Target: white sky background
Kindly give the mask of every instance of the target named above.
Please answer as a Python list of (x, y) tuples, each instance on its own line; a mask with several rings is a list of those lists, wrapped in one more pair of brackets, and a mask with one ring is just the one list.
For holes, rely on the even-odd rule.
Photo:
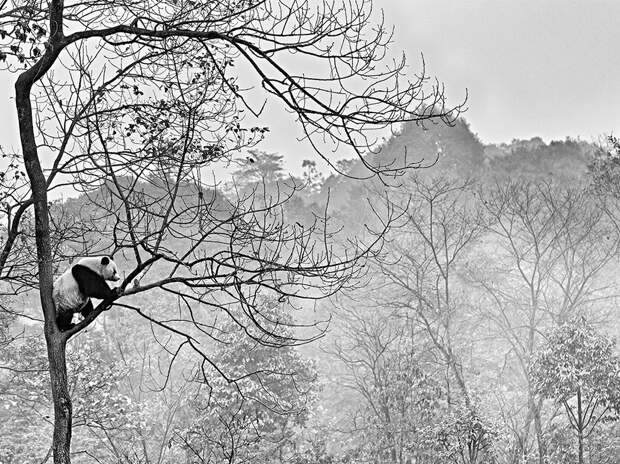
[(517, 1), (495, 0), (426, 0), (381, 0), (388, 21), (396, 26), (396, 47), (404, 49), (412, 60), (422, 50), (430, 72), (445, 82), (450, 96), (459, 96), (462, 88), (469, 88), (469, 110), (465, 116), (483, 142), (500, 142), (540, 136), (547, 141), (579, 136), (588, 140), (620, 129), (620, 2), (616, 0), (529, 0)]
[[(424, 54), (428, 73), (444, 82), (451, 102), (460, 102), (467, 88), (469, 92), (468, 112), (464, 115), (483, 142), (508, 142), (514, 138), (525, 139), (540, 135), (545, 141), (576, 137), (589, 141), (597, 140), (601, 135), (620, 131), (620, 0), (375, 0), (375, 8), (384, 10), (386, 22), (395, 26), (395, 34), (392, 54), (397, 56), (403, 50), (407, 55), (412, 74), (420, 70), (420, 53)], [(258, 147), (264, 150), (278, 152), (286, 155), (288, 169), (297, 172), (303, 159), (313, 157), (311, 150), (296, 140), (295, 136), (301, 134), (286, 114), (269, 107), (262, 124), (272, 127), (269, 138)], [(0, 146), (17, 148), (18, 140), (13, 97), (12, 78), (3, 72), (0, 76), (0, 101), (3, 106), (0, 116)]]
[[(464, 115), (473, 130), (484, 143), (509, 142), (513, 139), (529, 139), (538, 135), (546, 141), (563, 140), (568, 136), (596, 142), (605, 134), (620, 132), (620, 0), (375, 0), (375, 7), (384, 11), (386, 23), (395, 27), (393, 55), (405, 51), (412, 74), (420, 70), (422, 53), (426, 63), (427, 73), (445, 83), (450, 102), (459, 103), (468, 89), (468, 110)], [(302, 158), (311, 158), (311, 152), (294, 140), (293, 134), (300, 134), (292, 123), (274, 118), (270, 138), (262, 145), (262, 149), (293, 155), (286, 167), (295, 171)]]

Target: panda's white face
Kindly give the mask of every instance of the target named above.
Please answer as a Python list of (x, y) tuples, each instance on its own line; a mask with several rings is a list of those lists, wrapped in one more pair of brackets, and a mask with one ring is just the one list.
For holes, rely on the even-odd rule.
[(118, 272), (117, 266), (113, 260), (106, 256), (101, 258), (101, 274), (104, 279), (110, 281), (117, 281), (121, 278)]

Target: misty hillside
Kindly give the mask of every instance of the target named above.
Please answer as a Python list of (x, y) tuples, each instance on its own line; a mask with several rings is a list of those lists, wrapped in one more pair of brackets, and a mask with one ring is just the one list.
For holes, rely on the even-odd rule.
[[(508, 143), (484, 145), (472, 131), (469, 125), (464, 119), (459, 119), (453, 127), (429, 124), (421, 125), (410, 123), (404, 126), (402, 130), (384, 143), (379, 150), (378, 154), (369, 156), (371, 164), (382, 164), (420, 161), (422, 166), (430, 166), (427, 172), (435, 174), (439, 172), (450, 175), (479, 177), (523, 175), (535, 178), (553, 176), (559, 179), (580, 178), (587, 173), (587, 168), (597, 150), (595, 145), (582, 141), (569, 139), (544, 143), (538, 136), (528, 140), (514, 140)], [(425, 175), (424, 169), (420, 174)]]
[[(440, 176), (475, 179), (486, 182), (504, 181), (516, 176), (532, 180), (546, 179), (558, 183), (573, 182), (577, 180), (587, 181), (588, 168), (601, 148), (593, 144), (577, 140), (552, 141), (547, 144), (537, 137), (527, 140), (517, 140), (507, 143), (483, 145), (465, 120), (460, 118), (453, 127), (434, 124), (418, 125), (414, 123), (406, 124), (399, 132), (388, 139), (365, 158), (371, 166), (404, 166), (413, 163), (421, 167), (410, 172), (421, 178)], [(340, 175), (333, 175), (324, 180), (321, 191), (315, 194), (312, 200), (317, 206), (326, 200), (327, 194), (331, 194), (330, 203), (333, 208), (346, 215), (351, 203), (366, 203), (366, 192), (383, 188), (383, 182), (397, 186), (401, 180), (400, 175), (395, 177), (385, 176), (382, 181), (373, 178), (368, 182), (363, 182)], [(370, 174), (360, 160), (350, 160), (345, 171), (347, 176), (363, 178)], [(366, 205), (362, 204), (355, 213), (360, 220), (365, 216), (360, 211), (366, 211)]]
[[(138, 440), (145, 449), (169, 455), (171, 464), (187, 453), (189, 439), (206, 439), (225, 447), (222, 431), (236, 426), (235, 436), (253, 443), (237, 450), (266, 463), (293, 462), (297, 464), (397, 462), (397, 452), (429, 464), (442, 463), (466, 447), (474, 447), (484, 460), (466, 463), (536, 463), (542, 451), (554, 462), (572, 452), (570, 423), (551, 402), (535, 398), (527, 362), (540, 354), (550, 330), (581, 317), (594, 327), (588, 336), (618, 336), (620, 327), (615, 311), (620, 236), (608, 209), (587, 185), (593, 179), (588, 168), (598, 147), (581, 141), (543, 142), (539, 139), (484, 146), (462, 119), (453, 127), (408, 124), (365, 161), (378, 165), (434, 160), (429, 166), (383, 182), (354, 179), (365, 171), (360, 160), (347, 163), (348, 175), (323, 176), (309, 163), (302, 178), (284, 176), (281, 155), (252, 151), (252, 161), (235, 171), (235, 190), (225, 186), (198, 188), (191, 178), (177, 183), (175, 200), (169, 205), (171, 179), (166, 174), (143, 181), (127, 177), (118, 178), (115, 185), (130, 189), (139, 212), (134, 227), (152, 231), (167, 211), (175, 211), (174, 227), (157, 242), (147, 237), (143, 248), (158, 246), (168, 255), (167, 262), (146, 271), (138, 285), (150, 285), (177, 267), (176, 259), (189, 251), (196, 263), (214, 259), (211, 269), (190, 265), (180, 275), (194, 279), (202, 271), (208, 280), (232, 259), (241, 267), (234, 277), (249, 273), (250, 258), (270, 262), (296, 249), (293, 241), (279, 244), (270, 237), (302, 237), (318, 226), (318, 235), (334, 232), (331, 247), (351, 253), (353, 243), (368, 243), (391, 214), (392, 221), (378, 252), (369, 254), (358, 274), (331, 298), (315, 301), (292, 297), (275, 299), (269, 289), (249, 292), (253, 307), (241, 305), (231, 298), (225, 282), (192, 301), (176, 283), (126, 298), (98, 319), (70, 350), (70, 366), (110, 382), (111, 388), (93, 409), (85, 401), (76, 412), (77, 420), (89, 424), (99, 408), (116, 411), (96, 419), (109, 431), (136, 417), (156, 425), (144, 430), (113, 432), (114, 443), (132, 448)], [(78, 197), (55, 203), (52, 210), (57, 232), (68, 244), (57, 250), (57, 274), (67, 265), (67, 259), (85, 249), (106, 251), (112, 246), (102, 235), (123, 241), (122, 198), (108, 193), (117, 187), (108, 181)], [(2, 362), (31, 371), (44, 362), (34, 322), (6, 327), (28, 335), (15, 353), (6, 351)], [(604, 422), (587, 446), (596, 464), (612, 464), (620, 452), (617, 424)], [(49, 433), (31, 414), (48, 414), (49, 398), (33, 396), (32, 404), (17, 416), (0, 411), (0, 419), (20, 433)], [(208, 335), (199, 348), (213, 354), (218, 370), (244, 379), (234, 389), (182, 347), (189, 339), (166, 335), (165, 328), (193, 336)], [(24, 395), (46, 382), (46, 376), (30, 377), (5, 378)], [(128, 246), (115, 255), (123, 275), (136, 264)], [(28, 316), (37, 320), (35, 292), (18, 297)], [(98, 438), (77, 427), (75, 439), (79, 446), (95, 446)], [(320, 336), (315, 342), (277, 348), (279, 339)], [(11, 448), (17, 455), (42, 454), (43, 443), (30, 450)], [(95, 393), (85, 381), (81, 395), (88, 399)], [(247, 322), (259, 318), (264, 325), (260, 332)], [(168, 420), (176, 438), (158, 425)], [(201, 369), (209, 389), (195, 377)], [(199, 246), (193, 238), (208, 231)], [(111, 452), (101, 450), (96, 458), (102, 460)], [(267, 286), (283, 278), (274, 273)], [(541, 449), (533, 437), (546, 441)], [(231, 405), (243, 412), (231, 415)], [(282, 457), (271, 461), (275, 449)]]

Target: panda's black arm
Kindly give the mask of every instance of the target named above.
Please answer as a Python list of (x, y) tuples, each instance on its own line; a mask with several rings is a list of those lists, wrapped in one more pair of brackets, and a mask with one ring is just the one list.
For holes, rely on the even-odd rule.
[(83, 265), (77, 264), (72, 267), (72, 274), (77, 283), (81, 293), (86, 296), (101, 299), (107, 299), (115, 296), (115, 292), (109, 287), (104, 278), (89, 268)]

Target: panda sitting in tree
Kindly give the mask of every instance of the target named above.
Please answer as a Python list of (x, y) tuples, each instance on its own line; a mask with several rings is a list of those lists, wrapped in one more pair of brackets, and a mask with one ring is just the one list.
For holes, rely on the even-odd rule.
[(56, 307), (57, 325), (61, 331), (69, 330), (75, 325), (72, 323), (73, 313), (79, 313), (85, 318), (94, 308), (90, 298), (107, 299), (117, 296), (120, 289), (111, 289), (105, 281), (120, 281), (117, 267), (113, 259), (107, 256), (83, 257), (70, 267), (53, 283), (53, 300)]

